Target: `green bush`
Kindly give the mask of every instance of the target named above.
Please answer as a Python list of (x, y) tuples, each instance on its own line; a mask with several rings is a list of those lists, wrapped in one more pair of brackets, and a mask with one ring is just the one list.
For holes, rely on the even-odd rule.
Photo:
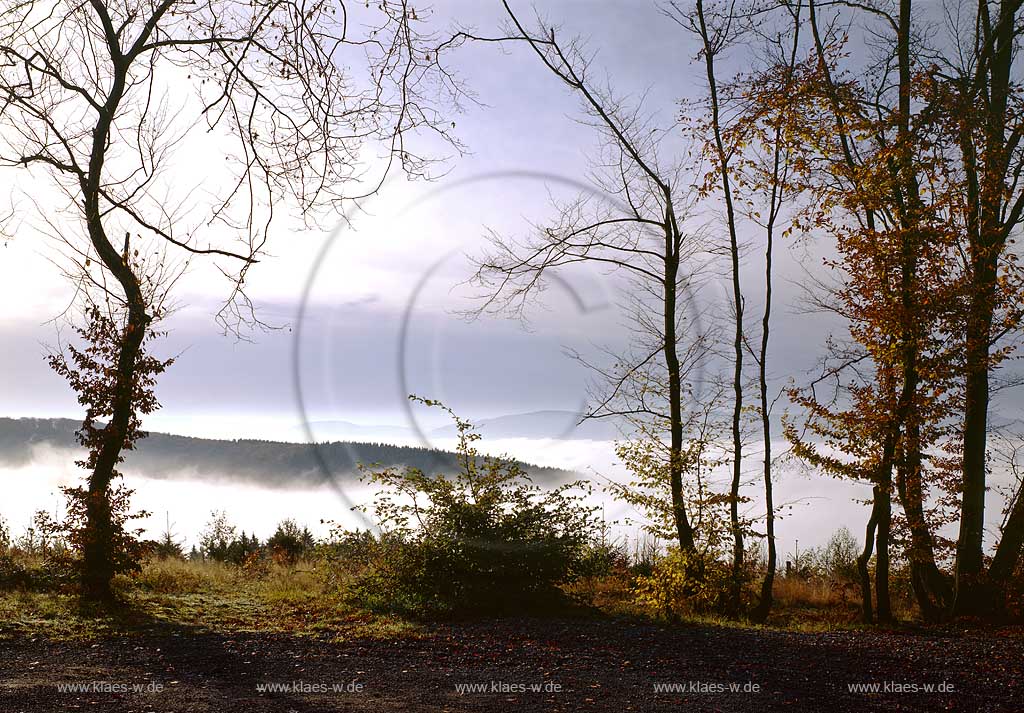
[(19, 589), (30, 588), (33, 580), (31, 572), (24, 562), (15, 557), (13, 552), (6, 549), (0, 553), (0, 590)]
[(608, 576), (614, 573), (623, 573), (629, 571), (632, 567), (632, 563), (623, 542), (609, 541), (604, 536), (590, 542), (584, 547), (577, 563), (575, 573), (582, 577), (601, 577)]
[[(787, 574), (804, 579), (819, 579), (840, 582), (858, 582), (857, 559), (861, 551), (861, 545), (845, 525), (835, 531), (824, 546), (806, 548), (787, 554), (785, 559), (790, 565)], [(891, 555), (894, 571), (898, 560), (898, 552), (894, 550)]]
[(636, 576), (633, 589), (636, 603), (655, 616), (675, 621), (689, 614), (721, 613), (726, 608), (731, 578), (730, 567), (710, 553), (695, 552), (690, 555), (674, 547), (655, 562), (649, 575)]
[(55, 518), (45, 511), (37, 510), (22, 535), (12, 541), (7, 523), (0, 518), (0, 590), (48, 591), (71, 590), (74, 586), (80, 563), (76, 552), (72, 549), (68, 536), (70, 525)]
[(200, 552), (204, 558), (220, 562), (242, 565), (254, 558), (262, 556), (262, 547), (259, 540), (255, 535), (249, 536), (243, 531), (240, 536), (236, 535), (237, 530), (223, 511), (212, 511), (210, 520), (205, 527), (200, 539)]
[(597, 527), (592, 508), (583, 505), (583, 495), (572, 493), (584, 485), (577, 481), (546, 491), (532, 483), (527, 473), (512, 459), (482, 456), (473, 445), (479, 438), (470, 425), (437, 402), (420, 400), (424, 404), (443, 407), (454, 419), (459, 432), (459, 469), (454, 475), (428, 475), (416, 468), (363, 469), (364, 479), (382, 489), (371, 507), (384, 534), (372, 538), (367, 564), (348, 588), (356, 602), (369, 608), (423, 615), (509, 612), (553, 606), (563, 600), (559, 585), (579, 575)]
[(289, 564), (293, 564), (313, 550), (315, 543), (313, 536), (308, 528), (300, 527), (293, 519), (287, 519), (279, 523), (276, 530), (266, 542), (266, 548), (276, 560)]
[(0, 590), (47, 591), (69, 591), (75, 587), (77, 572), (76, 561), (68, 550), (55, 550), (44, 555), (27, 553), (15, 547), (11, 547), (0, 553)]
[(822, 567), (824, 576), (834, 581), (858, 581), (857, 559), (861, 552), (861, 547), (849, 529), (844, 526), (835, 531), (825, 546), (822, 556)]

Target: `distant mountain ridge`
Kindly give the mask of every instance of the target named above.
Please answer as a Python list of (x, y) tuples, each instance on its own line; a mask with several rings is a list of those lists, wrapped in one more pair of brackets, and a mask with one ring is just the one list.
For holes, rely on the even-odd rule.
[[(302, 443), (251, 439), (217, 440), (153, 432), (139, 442), (135, 451), (126, 452), (122, 470), (156, 478), (195, 477), (224, 478), (272, 487), (296, 487), (313, 486), (337, 479), (352, 481), (358, 477), (358, 464), (378, 464), (382, 466), (413, 466), (428, 472), (452, 473), (457, 469), (456, 453), (429, 448), (381, 443), (340, 441), (313, 445)], [(71, 450), (80, 448), (74, 438), (80, 423), (70, 419), (0, 418), (0, 462), (14, 466), (31, 463), (35, 444)], [(572, 475), (566, 471), (523, 463), (523, 468), (540, 482), (560, 480)]]
[[(611, 421), (590, 419), (580, 423), (581, 414), (577, 412), (558, 410), (544, 410), (480, 420), (474, 424), (484, 438), (518, 438), (574, 440), (616, 440), (622, 437)], [(447, 426), (431, 431), (431, 435), (440, 436), (454, 435), (456, 430), (454, 426)]]
[[(565, 410), (541, 410), (472, 421), (474, 426), (485, 439), (518, 438), (570, 440), (616, 440), (622, 436), (611, 422), (602, 420), (589, 420), (579, 423), (581, 415), (577, 412)], [(417, 434), (413, 428), (405, 426), (378, 426), (357, 424), (345, 421), (312, 421), (309, 426), (316, 439), (356, 439), (371, 433), (377, 436), (407, 439), (415, 438)], [(424, 429), (424, 435), (437, 438), (455, 437), (458, 431), (453, 424), (437, 428)]]

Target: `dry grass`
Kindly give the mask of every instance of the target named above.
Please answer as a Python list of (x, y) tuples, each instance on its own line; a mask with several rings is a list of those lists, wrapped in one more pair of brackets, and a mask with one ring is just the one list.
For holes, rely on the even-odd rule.
[(837, 582), (816, 578), (781, 577), (774, 580), (773, 593), (775, 601), (781, 605), (787, 606), (817, 608), (844, 608), (857, 605), (858, 591), (853, 582)]
[[(783, 628), (807, 630), (861, 627), (861, 597), (859, 585), (848, 580), (832, 581), (820, 578), (779, 577), (775, 581), (773, 589), (774, 602), (769, 624)], [(898, 621), (913, 621), (917, 619), (917, 611), (910, 593), (899, 585), (899, 581), (894, 579), (891, 586), (891, 599), (894, 617)]]
[(858, 626), (860, 620), (859, 591), (854, 583), (843, 581), (834, 581), (818, 578), (780, 577), (773, 582), (773, 606), (768, 625), (799, 629), (828, 629)]
[(373, 632), (380, 629), (396, 630), (395, 622), (382, 623), (379, 618), (355, 610), (346, 603), (331, 577), (310, 562), (302, 562), (293, 566), (261, 561), (252, 566), (238, 566), (212, 561), (155, 560), (146, 563), (138, 577), (129, 586), (125, 593), (132, 605), (159, 621), (172, 624), (185, 624), (218, 631), (255, 631), (306, 634), (336, 633), (345, 637)]
[(240, 568), (213, 561), (186, 561), (175, 559), (147, 561), (134, 583), (143, 589), (162, 594), (182, 594), (203, 591), (215, 592), (228, 590), (236, 586), (242, 580)]
[(119, 577), (114, 584), (125, 606), (113, 612), (84, 611), (73, 594), (0, 589), (0, 637), (41, 636), (57, 639), (87, 639), (166, 626), (223, 632), (251, 631), (330, 636), (337, 638), (416, 636), (420, 627), (393, 617), (382, 617), (355, 610), (344, 601), (335, 579), (306, 561), (293, 567), (267, 561), (248, 568), (211, 561), (186, 561), (171, 559), (147, 561), (135, 578)]
[(597, 576), (585, 577), (561, 587), (571, 600), (583, 606), (592, 608), (611, 616), (643, 617), (643, 611), (635, 602), (629, 576), (623, 572), (607, 576)]
[[(115, 584), (126, 607), (114, 613), (85, 612), (74, 595), (57, 591), (0, 590), (0, 637), (40, 635), (52, 638), (92, 638), (161, 626), (174, 626), (222, 632), (252, 631), (331, 636), (336, 638), (418, 636), (422, 628), (398, 617), (369, 614), (354, 607), (346, 598), (345, 585), (352, 573), (316, 560), (292, 566), (265, 560), (241, 567), (216, 561), (147, 560), (139, 574), (131, 578), (119, 577)], [(767, 625), (775, 628), (814, 631), (859, 627), (859, 589), (851, 582), (838, 583), (819, 578), (780, 577), (775, 580), (773, 609)], [(623, 569), (609, 576), (584, 578), (562, 588), (572, 600), (603, 616), (646, 618), (654, 615), (638, 605), (629, 573)], [(913, 604), (896, 588), (894, 602), (897, 619), (913, 619)], [(714, 616), (692, 615), (690, 622), (742, 627), (747, 624)]]
[[(857, 584), (849, 581), (832, 581), (821, 578), (777, 577), (774, 582), (772, 611), (766, 626), (780, 629), (806, 631), (824, 631), (862, 628), (860, 606), (860, 592)], [(584, 578), (564, 588), (567, 594), (582, 605), (594, 608), (607, 615), (646, 618), (658, 615), (647, 611), (636, 603), (629, 574), (621, 572), (609, 576)], [(897, 587), (893, 587), (893, 610), (897, 620), (910, 621), (916, 619), (916, 610), (909, 596)], [(692, 613), (683, 617), (693, 623), (726, 626), (750, 626), (747, 622), (727, 619), (719, 615)], [(751, 598), (757, 597), (752, 591)]]

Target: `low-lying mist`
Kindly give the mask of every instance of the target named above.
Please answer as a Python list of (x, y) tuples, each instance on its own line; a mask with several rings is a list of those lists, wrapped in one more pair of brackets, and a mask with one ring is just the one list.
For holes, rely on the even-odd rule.
[[(196, 543), (213, 510), (224, 510), (236, 527), (265, 539), (282, 519), (291, 517), (320, 537), (329, 534), (328, 520), (349, 527), (364, 527), (366, 521), (350, 510), (346, 500), (357, 506), (371, 502), (375, 490), (359, 481), (354, 473), (339, 474), (337, 481), (315, 485), (269, 485), (230, 473), (184, 467), (177, 471), (163, 470), (158, 478), (127, 462), (122, 468), (125, 484), (134, 490), (133, 509), (149, 511), (150, 517), (137, 522), (148, 538), (158, 538), (170, 523), (172, 532), (188, 546)], [(613, 441), (561, 441), (530, 439), (497, 439), (488, 446), (488, 452), (509, 454), (558, 469), (573, 470), (593, 484), (591, 502), (612, 526), (613, 536), (636, 538), (643, 522), (639, 513), (605, 493), (603, 487), (608, 481), (627, 482), (629, 477), (617, 463)], [(823, 543), (842, 524), (858, 532), (868, 510), (850, 499), (868, 497), (869, 487), (789, 473), (780, 479), (777, 501), (793, 503), (778, 526), (781, 552), (789, 552), (799, 539), (800, 547)], [(42, 509), (62, 516), (65, 504), (59, 487), (80, 484), (86, 472), (73, 463), (82, 453), (73, 449), (33, 443), (25, 463), (0, 465), (0, 486), (7, 495), (0, 505), (0, 512), (16, 536), (28, 526), (34, 511)], [(752, 516), (764, 508), (756, 498), (745, 506)], [(437, 442), (437, 447), (452, 447), (454, 443)]]
[[(406, 457), (428, 472), (449, 472), (455, 437), (433, 437), (428, 448), (409, 443), (402, 445), (335, 444), (316, 447), (327, 454), (328, 475), (314, 462), (310, 445), (249, 440), (219, 441), (154, 434), (140, 443), (140, 451), (129, 453), (121, 468), (126, 486), (134, 489), (133, 508), (150, 512), (149, 518), (138, 521), (146, 537), (158, 538), (170, 523), (172, 532), (190, 546), (196, 543), (213, 510), (224, 510), (237, 528), (265, 539), (284, 518), (293, 518), (319, 536), (328, 535), (330, 521), (352, 528), (367, 526), (367, 518), (350, 510), (352, 505), (367, 505), (374, 496), (373, 488), (360, 482), (356, 465), (363, 455), (393, 455), (388, 465), (400, 465)], [(482, 450), (532, 463), (535, 481), (546, 487), (580, 477), (592, 483), (591, 502), (610, 525), (614, 537), (637, 538), (644, 522), (639, 512), (609, 496), (604, 489), (609, 482), (628, 483), (631, 475), (618, 463), (613, 440), (497, 438), (479, 442)], [(824, 543), (838, 527), (846, 526), (859, 537), (868, 516), (869, 485), (811, 475), (799, 469), (778, 467), (775, 500), (780, 509), (776, 530), (781, 555)], [(80, 449), (55, 446), (50, 439), (35, 438), (11, 447), (9, 438), (0, 451), (0, 484), (6, 497), (0, 502), (0, 512), (16, 536), (28, 526), (34, 511), (41, 509), (61, 516), (65, 507), (60, 487), (80, 484), (86, 472), (73, 462), (83, 454)], [(752, 465), (745, 491), (752, 498), (742, 506), (746, 515), (757, 519), (764, 510), (758, 470)], [(993, 493), (988, 506), (988, 523), (994, 529), (1000, 520), (998, 493)], [(727, 465), (709, 474), (711, 480), (727, 481)], [(775, 453), (785, 450), (784, 442), (773, 443)]]

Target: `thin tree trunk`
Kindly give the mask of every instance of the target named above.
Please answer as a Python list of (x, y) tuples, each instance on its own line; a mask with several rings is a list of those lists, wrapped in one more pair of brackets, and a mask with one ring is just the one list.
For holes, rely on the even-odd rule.
[(876, 502), (878, 506), (877, 522), (875, 583), (878, 621), (887, 623), (893, 620), (889, 585), (890, 573), (891, 488), (888, 477), (878, 488), (876, 492)]
[(682, 552), (691, 553), (695, 552), (695, 540), (693, 530), (687, 516), (682, 486), (682, 464), (680, 456), (683, 444), (682, 397), (680, 366), (677, 351), (677, 338), (676, 329), (679, 256), (676, 247), (670, 207), (666, 212), (665, 247), (664, 316), (664, 352), (669, 384), (670, 430), (670, 486), (674, 518), (679, 547)]
[(715, 57), (717, 50), (713, 45), (706, 22), (703, 0), (696, 0), (697, 17), (704, 48), (703, 52), (711, 102), (712, 124), (716, 153), (718, 159), (729, 234), (733, 298), (735, 311), (734, 357), (735, 361), (733, 379), (734, 404), (732, 422), (733, 457), (732, 462), (732, 478), (730, 486), (730, 522), (733, 538), (732, 578), (729, 607), (734, 616), (739, 614), (744, 560), (743, 535), (739, 520), (738, 508), (742, 469), (742, 444), (741, 421), (743, 402), (742, 373), (743, 369), (743, 299), (740, 281), (740, 264), (738, 239), (729, 173), (728, 155), (725, 149), (722, 132), (718, 91), (715, 69)]
[(761, 623), (766, 620), (771, 610), (773, 599), (773, 588), (777, 558), (775, 535), (775, 520), (772, 477), (771, 427), (767, 387), (767, 356), (770, 333), (770, 323), (772, 304), (772, 263), (775, 220), (778, 212), (777, 204), (780, 163), (781, 158), (779, 148), (780, 132), (777, 128), (775, 135), (775, 147), (770, 215), (766, 231), (765, 268), (765, 304), (762, 319), (762, 330), (759, 360), (759, 390), (763, 441), (764, 445), (763, 471), (766, 512), (767, 559), (765, 576), (762, 582), (759, 602), (751, 617)]
[[(770, 211), (766, 229), (765, 268), (765, 304), (762, 319), (762, 334), (759, 358), (759, 385), (764, 455), (763, 466), (766, 518), (767, 559), (765, 576), (762, 582), (759, 603), (752, 615), (754, 621), (763, 622), (768, 618), (773, 602), (773, 589), (777, 559), (777, 548), (775, 538), (775, 519), (772, 476), (771, 426), (767, 387), (767, 355), (769, 342), (773, 289), (772, 274), (773, 264), (774, 230), (783, 200), (782, 172), (783, 154), (781, 125), (774, 131), (772, 181), (769, 205)], [(786, 84), (788, 90), (795, 66), (800, 37), (800, 5), (793, 15), (794, 24), (792, 50), (790, 56)]]
[(772, 473), (771, 426), (767, 389), (767, 353), (769, 341), (772, 289), (772, 260), (773, 232), (770, 226), (767, 232), (765, 283), (765, 306), (762, 322), (762, 334), (759, 363), (759, 384), (761, 408), (762, 434), (764, 445), (764, 456), (763, 467), (766, 508), (766, 527), (767, 555), (766, 572), (762, 582), (759, 603), (752, 616), (755, 621), (762, 622), (766, 620), (770, 612), (773, 600), (773, 588), (777, 557), (777, 551), (775, 537), (775, 520), (773, 494)]
[(874, 621), (871, 580), (869, 566), (873, 550), (879, 515), (879, 489), (876, 485), (873, 491), (873, 501), (871, 513), (866, 527), (863, 551), (857, 559), (857, 568), (860, 580), (862, 600), (861, 610), (863, 623), (870, 624)]

